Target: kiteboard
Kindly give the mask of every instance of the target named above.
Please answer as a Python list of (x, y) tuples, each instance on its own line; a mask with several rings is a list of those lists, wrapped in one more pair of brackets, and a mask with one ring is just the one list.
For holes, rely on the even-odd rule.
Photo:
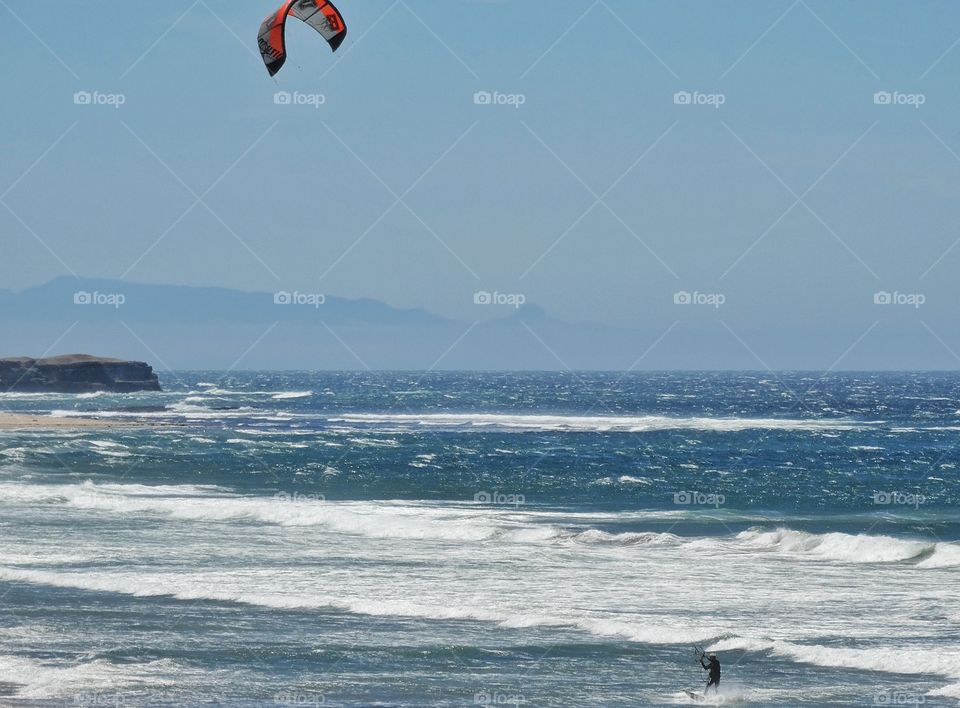
[(702, 703), (705, 699), (705, 695), (697, 693), (691, 690), (686, 690), (685, 688), (684, 692), (691, 700), (697, 703)]

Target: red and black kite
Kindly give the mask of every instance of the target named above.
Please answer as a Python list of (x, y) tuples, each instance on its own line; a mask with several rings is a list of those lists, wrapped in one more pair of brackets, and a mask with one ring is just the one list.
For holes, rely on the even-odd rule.
[(327, 0), (286, 0), (280, 8), (265, 19), (259, 31), (258, 42), (261, 54), (270, 76), (274, 76), (282, 67), (286, 59), (285, 29), (288, 16), (293, 16), (311, 26), (324, 37), (335, 52), (345, 39), (347, 30), (343, 17), (335, 6)]

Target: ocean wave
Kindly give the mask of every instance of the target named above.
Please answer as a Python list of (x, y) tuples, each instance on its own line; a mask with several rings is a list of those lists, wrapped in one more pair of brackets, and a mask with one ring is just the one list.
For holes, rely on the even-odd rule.
[(22, 392), (0, 391), (0, 400), (15, 400), (22, 399), (26, 400), (35, 399), (52, 399), (78, 397), (85, 394), (73, 394), (49, 392)]
[(594, 636), (652, 645), (679, 645), (706, 642), (709, 650), (718, 652), (743, 651), (770, 654), (797, 663), (825, 667), (910, 675), (934, 675), (956, 679), (960, 673), (955, 657), (960, 647), (938, 647), (933, 649), (887, 646), (860, 648), (803, 644), (782, 640), (727, 636), (722, 627), (696, 626), (677, 620), (665, 620), (658, 623), (645, 620), (613, 619), (503, 610), (454, 603), (431, 604), (405, 599), (378, 599), (314, 593), (266, 592), (258, 588), (231, 588), (229, 582), (215, 581), (204, 575), (149, 576), (112, 572), (64, 572), (0, 567), (0, 580), (147, 597), (165, 596), (192, 602), (203, 600), (245, 604), (284, 610), (317, 609), (380, 617), (406, 617), (430, 620), (470, 620), (494, 623), (507, 629), (552, 628), (580, 631)]
[(739, 650), (753, 652), (765, 652), (800, 663), (833, 668), (845, 668), (897, 674), (932, 674), (952, 678), (960, 677), (960, 666), (955, 659), (960, 647), (939, 647), (935, 649), (921, 649), (901, 647), (885, 647), (857, 648), (799, 644), (787, 641), (743, 638), (730, 638), (715, 642), (708, 649), (715, 651)]
[(430, 620), (470, 620), (494, 623), (505, 628), (556, 628), (576, 630), (600, 637), (621, 639), (639, 643), (665, 645), (702, 643), (715, 639), (724, 633), (719, 627), (696, 627), (678, 622), (655, 624), (646, 622), (577, 617), (530, 612), (522, 613), (451, 603), (432, 605), (404, 599), (381, 600), (314, 593), (266, 592), (255, 590), (230, 589), (224, 582), (211, 582), (204, 575), (193, 578), (180, 574), (175, 577), (133, 575), (111, 572), (64, 572), (0, 567), (0, 579), (99, 592), (109, 592), (141, 597), (172, 597), (179, 600), (195, 602), (201, 600), (226, 602), (289, 610), (310, 609), (324, 609), (359, 615), (383, 617), (406, 617)]
[(233, 433), (245, 435), (264, 437), (280, 437), (303, 436), (318, 436), (317, 432), (312, 430), (268, 429), (248, 427), (234, 429)]
[(682, 538), (671, 533), (655, 532), (634, 532), (612, 533), (595, 529), (590, 529), (573, 535), (572, 540), (580, 543), (613, 545), (617, 546), (638, 545), (655, 545), (674, 544), (682, 542)]
[(960, 546), (951, 543), (900, 539), (882, 535), (850, 534), (835, 532), (823, 534), (816, 534), (784, 528), (774, 530), (752, 529), (739, 533), (735, 538), (738, 543), (753, 549), (773, 551), (791, 555), (854, 563), (886, 563), (919, 560), (918, 567), (945, 567), (960, 564)]
[(688, 429), (715, 432), (736, 432), (754, 429), (808, 431), (857, 430), (868, 424), (849, 420), (821, 420), (758, 418), (715, 418), (699, 417), (677, 418), (662, 416), (580, 416), (495, 414), (473, 413), (376, 414), (356, 413), (330, 418), (328, 422), (372, 426), (391, 426), (395, 429), (402, 430), (423, 428), (528, 431), (611, 432), (645, 432)]
[(62, 418), (110, 418), (138, 420), (143, 419), (160, 419), (183, 418), (197, 420), (246, 417), (254, 412), (258, 412), (262, 415), (270, 414), (270, 411), (259, 411), (251, 407), (241, 407), (222, 409), (217, 409), (183, 401), (172, 404), (162, 410), (87, 410), (57, 409), (50, 412), (51, 417)]
[[(96, 698), (119, 704), (124, 691), (135, 688), (142, 692), (144, 688), (168, 686), (173, 687), (188, 668), (166, 659), (137, 663), (126, 662), (118, 664), (102, 659), (83, 661), (70, 665), (58, 664), (16, 656), (0, 655), (0, 676), (19, 687), (15, 694), (17, 699), (44, 699), (73, 697), (78, 705)], [(96, 692), (96, 696), (84, 696), (87, 691)]]
[(927, 695), (934, 696), (941, 696), (960, 700), (960, 683), (957, 683), (929, 691)]
[(188, 396), (211, 396), (218, 397), (241, 396), (251, 397), (256, 396), (268, 396), (274, 399), (280, 400), (304, 398), (309, 397), (313, 395), (313, 391), (259, 391), (253, 390), (249, 391), (237, 390), (223, 389), (211, 384), (197, 384), (203, 386), (202, 390), (188, 392)]
[(86, 497), (97, 494), (117, 497), (150, 498), (154, 497), (173, 502), (183, 498), (203, 496), (218, 492), (226, 492), (225, 488), (214, 485), (197, 485), (191, 484), (169, 485), (153, 485), (105, 483), (95, 483), (88, 480), (78, 484), (59, 485), (55, 484), (26, 484), (10, 482), (0, 483), (0, 497), (6, 501), (23, 502), (67, 502), (78, 497)]
[(100, 484), (87, 481), (81, 484), (38, 485), (9, 482), (0, 484), (0, 496), (9, 501), (25, 503), (61, 503), (77, 509), (132, 515), (150, 513), (185, 521), (208, 522), (249, 522), (288, 527), (321, 527), (331, 532), (382, 539), (521, 544), (538, 543), (620, 547), (680, 545), (699, 553), (702, 549), (778, 553), (786, 559), (857, 563), (908, 563), (911, 567), (927, 570), (960, 566), (960, 544), (877, 535), (834, 533), (816, 534), (788, 528), (752, 528), (730, 537), (682, 537), (671, 533), (648, 531), (613, 531), (602, 529), (606, 521), (676, 518), (677, 512), (632, 512), (627, 515), (577, 514), (532, 510), (506, 509), (470, 504), (447, 505), (392, 502), (329, 501), (311, 495), (239, 496), (213, 485), (172, 485)]
[(941, 568), (956, 567), (960, 566), (960, 545), (948, 543), (937, 543), (932, 553), (918, 563), (918, 567), (929, 568)]
[(0, 449), (0, 455), (1, 455), (15, 461), (21, 461), (25, 459), (28, 453), (33, 452), (32, 448), (22, 447), (12, 447), (10, 448)]
[(549, 523), (538, 523), (533, 516), (524, 522), (483, 506), (450, 508), (397, 503), (331, 502), (307, 496), (243, 497), (224, 494), (225, 489), (210, 485), (174, 485), (98, 484), (88, 480), (82, 484), (64, 485), (32, 485), (16, 483), (0, 483), (0, 496), (9, 501), (28, 503), (59, 502), (78, 509), (121, 514), (155, 513), (179, 520), (206, 522), (246, 521), (289, 527), (323, 527), (333, 532), (363, 536), (371, 538), (465, 542), (493, 541), (514, 544), (540, 543), (622, 547), (627, 546), (677, 544), (683, 539), (670, 533), (646, 532), (613, 533), (593, 528), (577, 528)]

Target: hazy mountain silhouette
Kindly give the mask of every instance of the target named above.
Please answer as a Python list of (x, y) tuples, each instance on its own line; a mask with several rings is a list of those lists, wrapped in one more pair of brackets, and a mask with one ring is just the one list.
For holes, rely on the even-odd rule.
[(850, 345), (862, 332), (823, 329), (816, 321), (799, 328), (786, 325), (780, 330), (752, 329), (749, 322), (736, 321), (736, 311), (689, 307), (665, 311), (677, 320), (664, 323), (664, 303), (636, 303), (639, 318), (650, 312), (650, 325), (633, 330), (586, 322), (564, 322), (532, 303), (515, 306), (477, 303), (477, 321), (453, 320), (419, 309), (401, 309), (373, 299), (353, 299), (294, 292), (248, 292), (222, 288), (134, 283), (114, 280), (62, 277), (19, 292), (0, 291), (0, 322), (4, 332), (0, 356), (35, 356), (78, 352), (148, 361), (158, 369), (408, 369), (541, 370), (712, 369), (952, 369), (957, 362), (937, 343), (919, 348), (909, 322), (873, 328), (852, 350)]

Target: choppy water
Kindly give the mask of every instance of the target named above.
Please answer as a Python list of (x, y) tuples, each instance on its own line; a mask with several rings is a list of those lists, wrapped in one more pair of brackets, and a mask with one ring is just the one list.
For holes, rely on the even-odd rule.
[(0, 705), (148, 705), (163, 704), (461, 706), (467, 705), (624, 706), (686, 703), (682, 689), (703, 686), (691, 646), (699, 643), (722, 657), (724, 703), (739, 705), (957, 705), (960, 700), (960, 483), (960, 376), (947, 374), (347, 374), (186, 372), (164, 378), (165, 393), (73, 396), (5, 394), (0, 405), (9, 410), (145, 419), (178, 424), (150, 429), (0, 432)]

